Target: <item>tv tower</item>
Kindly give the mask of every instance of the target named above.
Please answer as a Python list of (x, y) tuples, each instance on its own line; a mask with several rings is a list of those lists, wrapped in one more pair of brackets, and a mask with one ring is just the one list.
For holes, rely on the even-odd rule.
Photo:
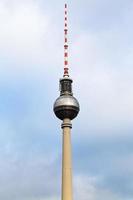
[(65, 4), (64, 32), (64, 73), (63, 78), (60, 79), (60, 95), (56, 100), (54, 104), (54, 108), (53, 109), (55, 114), (59, 119), (63, 121), (61, 127), (63, 130), (63, 135), (62, 154), (62, 199), (60, 200), (72, 200), (72, 173), (71, 154), (71, 130), (72, 126), (71, 121), (72, 120), (76, 117), (79, 111), (79, 104), (77, 100), (73, 95), (72, 88), (72, 80), (69, 76), (68, 57), (68, 29), (67, 18), (68, 20), (67, 13), (67, 4)]

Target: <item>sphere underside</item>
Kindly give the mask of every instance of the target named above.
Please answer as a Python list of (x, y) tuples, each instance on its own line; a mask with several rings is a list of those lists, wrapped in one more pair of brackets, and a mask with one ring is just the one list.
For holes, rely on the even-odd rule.
[(79, 104), (77, 100), (77, 99), (72, 96), (68, 95), (63, 95), (58, 98), (57, 99), (55, 102), (54, 107), (54, 112), (57, 117), (62, 120), (66, 118), (68, 118), (72, 120), (73, 119), (76, 117), (79, 111)]

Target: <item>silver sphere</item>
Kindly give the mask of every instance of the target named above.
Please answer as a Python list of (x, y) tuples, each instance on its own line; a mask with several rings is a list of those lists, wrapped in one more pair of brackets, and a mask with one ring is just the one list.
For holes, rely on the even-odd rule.
[(79, 104), (76, 98), (70, 95), (63, 95), (59, 97), (58, 97), (54, 104), (54, 108), (53, 109), (55, 114), (58, 118), (62, 120), (66, 118), (68, 118), (72, 120), (73, 119), (76, 117), (79, 111)]

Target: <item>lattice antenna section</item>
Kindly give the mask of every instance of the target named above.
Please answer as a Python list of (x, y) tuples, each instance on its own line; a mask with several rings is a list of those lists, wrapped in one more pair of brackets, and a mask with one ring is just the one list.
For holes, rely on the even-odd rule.
[(67, 8), (67, 4), (65, 4), (65, 14), (64, 18), (65, 16), (64, 21), (64, 77), (69, 77), (69, 73), (68, 60), (68, 19), (67, 12), (68, 14)]

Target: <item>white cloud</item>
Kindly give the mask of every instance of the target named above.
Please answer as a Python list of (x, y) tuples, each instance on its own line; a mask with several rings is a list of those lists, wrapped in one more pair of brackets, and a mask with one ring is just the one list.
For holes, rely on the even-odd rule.
[(97, 182), (99, 178), (97, 177), (90, 177), (84, 176), (78, 175), (80, 176), (75, 177), (74, 183), (74, 187), (75, 199), (84, 200), (99, 200), (103, 199), (116, 200), (122, 200), (122, 198), (110, 191), (105, 189), (100, 189), (96, 186), (96, 182)]
[(1, 165), (0, 174), (1, 178), (0, 183), (1, 187), (0, 188), (0, 198), (4, 200), (13, 199), (45, 199), (47, 196), (50, 200), (54, 194), (55, 195), (58, 196), (59, 180), (57, 173), (55, 160), (51, 162), (52, 158), (46, 158), (46, 154), (42, 157), (37, 156), (37, 157), (28, 156), (24, 158), (19, 153), (17, 156), (16, 151), (14, 156), (10, 152), (10, 157), (5, 156), (5, 158), (1, 160)]
[[(31, 71), (40, 71), (44, 70), (49, 69), (49, 71), (55, 71), (56, 67), (52, 67), (59, 63), (60, 47), (60, 41), (59, 43), (60, 34), (56, 25), (56, 19), (52, 18), (50, 13), (46, 12), (45, 7), (42, 9), (40, 4), (33, 0), (26, 1), (1, 1), (0, 12), (1, 15), (0, 20), (0, 44), (1, 60), (3, 60), (4, 66), (1, 66), (1, 72), (4, 71), (10, 73), (13, 69), (14, 73), (19, 73)], [(55, 51), (58, 45), (59, 51)]]
[[(128, 66), (125, 61), (128, 53), (119, 46), (120, 41), (116, 43), (112, 41), (113, 37), (115, 42), (117, 36), (115, 31), (109, 32), (104, 32), (102, 38), (100, 34), (88, 34), (88, 32), (82, 33), (73, 45), (72, 53), (74, 56), (71, 60), (75, 73), (73, 73), (73, 77), (75, 77), (76, 83), (76, 91), (79, 97), (81, 105), (81, 114), (83, 119), (84, 117), (83, 124), (80, 126), (85, 127), (88, 123), (85, 119), (91, 118), (89, 127), (98, 127), (99, 130), (114, 129), (121, 129), (121, 127), (125, 128), (131, 126), (133, 122), (133, 99), (132, 88), (133, 82), (131, 74), (133, 74), (133, 71), (130, 67), (132, 60)], [(106, 50), (106, 48), (104, 44), (109, 47)], [(116, 57), (119, 56), (120, 60)], [(112, 38), (110, 41), (110, 37)]]

